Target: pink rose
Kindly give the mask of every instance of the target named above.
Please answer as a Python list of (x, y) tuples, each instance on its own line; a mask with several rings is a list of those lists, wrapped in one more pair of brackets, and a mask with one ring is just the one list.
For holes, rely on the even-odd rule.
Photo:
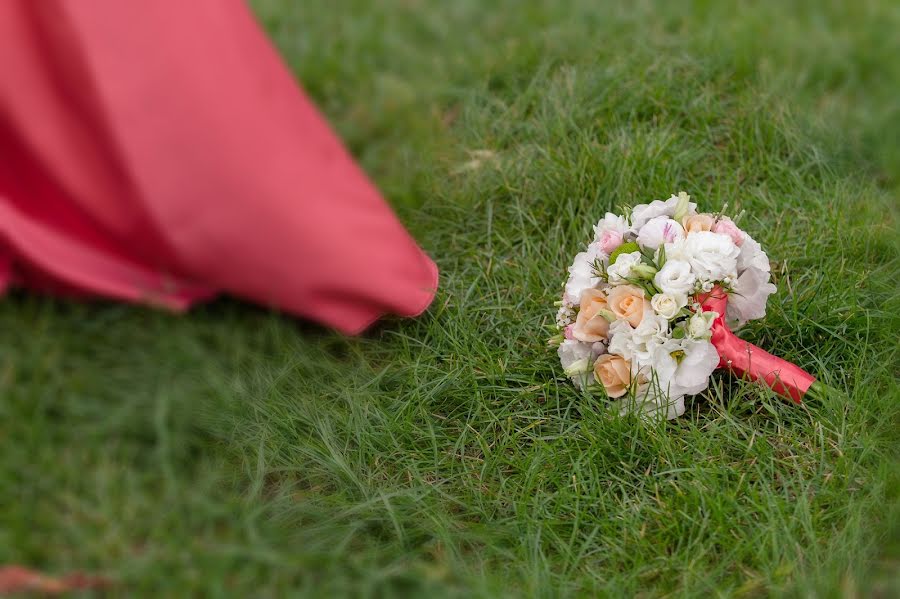
[(569, 324), (571, 325), (566, 326), (564, 330), (564, 335), (565, 339), (571, 340), (575, 338), (573, 332), (574, 328), (574, 324)]
[(730, 218), (722, 217), (715, 224), (712, 230), (715, 233), (721, 234), (729, 236), (736, 245), (740, 247), (744, 239), (744, 234), (735, 224)]
[(623, 235), (621, 232), (613, 230), (605, 230), (600, 236), (598, 242), (601, 249), (606, 255), (609, 255), (623, 243)]

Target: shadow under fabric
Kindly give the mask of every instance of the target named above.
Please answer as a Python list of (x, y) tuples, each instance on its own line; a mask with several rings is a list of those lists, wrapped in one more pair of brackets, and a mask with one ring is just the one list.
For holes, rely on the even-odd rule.
[(280, 309), (350, 333), (358, 333), (384, 313), (415, 316), (431, 304), (437, 283), (437, 268), (413, 240), (296, 83), (242, 1), (232, 0), (125, 2), (118, 0), (3, 0), (0, 11), (0, 289), (14, 283), (54, 293), (97, 296), (162, 305), (178, 310), (222, 292)]

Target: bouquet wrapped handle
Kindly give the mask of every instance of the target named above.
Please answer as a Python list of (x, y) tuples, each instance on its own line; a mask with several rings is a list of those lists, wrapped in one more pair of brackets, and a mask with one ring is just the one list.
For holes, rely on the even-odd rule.
[(717, 287), (708, 293), (699, 295), (698, 299), (704, 312), (713, 311), (719, 314), (711, 326), (711, 342), (720, 356), (719, 368), (724, 368), (741, 377), (745, 376), (751, 380), (758, 381), (766, 385), (781, 395), (799, 404), (816, 380), (813, 376), (792, 363), (777, 357), (754, 345), (739, 338), (730, 330), (725, 322), (725, 317), (727, 306), (727, 293), (722, 289)]

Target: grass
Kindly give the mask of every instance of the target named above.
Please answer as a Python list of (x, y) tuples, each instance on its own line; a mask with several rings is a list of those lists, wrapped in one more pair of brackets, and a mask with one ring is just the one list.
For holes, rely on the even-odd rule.
[[(0, 563), (21, 562), (53, 572), (82, 569), (104, 573), (118, 581), (112, 594), (159, 596), (406, 595), (455, 596), (675, 595), (889, 596), (900, 591), (900, 502), (898, 498), (898, 208), (900, 204), (899, 11), (892, 2), (608, 3), (574, 0), (535, 2), (340, 1), (327, 4), (256, 0), (253, 7), (292, 67), (442, 271), (441, 289), (431, 309), (419, 320), (388, 320), (361, 338), (349, 339), (288, 317), (223, 299), (180, 318), (138, 307), (57, 300), (15, 293), (0, 303)], [(850, 401), (835, 399), (798, 407), (723, 375), (676, 422), (652, 424), (617, 417), (601, 400), (581, 395), (563, 380), (555, 355), (543, 346), (564, 269), (603, 211), (684, 189), (710, 210), (726, 201), (749, 212), (745, 224), (770, 252), (779, 289), (764, 320), (746, 328), (744, 336), (848, 392)]]

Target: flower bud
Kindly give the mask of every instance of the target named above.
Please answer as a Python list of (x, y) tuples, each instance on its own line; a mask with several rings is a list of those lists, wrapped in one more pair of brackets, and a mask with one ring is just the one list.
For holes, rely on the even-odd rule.
[(653, 278), (657, 274), (657, 269), (651, 265), (645, 264), (640, 264), (632, 267), (632, 274), (639, 278), (648, 280)]
[(679, 222), (686, 216), (689, 209), (690, 196), (684, 192), (679, 192), (678, 197), (678, 201), (676, 205), (675, 212), (672, 219)]

